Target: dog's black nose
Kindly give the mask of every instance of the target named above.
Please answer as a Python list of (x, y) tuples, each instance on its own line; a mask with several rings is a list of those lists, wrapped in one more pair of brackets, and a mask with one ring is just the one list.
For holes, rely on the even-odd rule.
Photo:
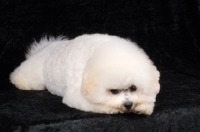
[(130, 110), (132, 107), (133, 103), (131, 102), (126, 102), (125, 101), (124, 106), (127, 110)]

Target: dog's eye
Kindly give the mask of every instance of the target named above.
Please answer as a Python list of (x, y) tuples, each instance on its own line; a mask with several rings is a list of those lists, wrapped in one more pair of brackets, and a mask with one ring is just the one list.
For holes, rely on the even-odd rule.
[(133, 84), (130, 88), (131, 93), (132, 92), (137, 90), (137, 89)]
[(111, 89), (110, 92), (113, 94), (117, 94), (121, 91), (115, 89)]

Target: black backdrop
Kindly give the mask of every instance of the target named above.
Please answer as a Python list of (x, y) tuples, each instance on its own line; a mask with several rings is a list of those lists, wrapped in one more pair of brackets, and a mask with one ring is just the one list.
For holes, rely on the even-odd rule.
[[(167, 131), (200, 131), (200, 70), (199, 72), (200, 63), (200, 0), (102, 0), (60, 0), (56, 1), (46, 0), (0, 0), (0, 125), (1, 131), (61, 131), (138, 131), (158, 131), (162, 132)], [(161, 72), (161, 90), (158, 96), (154, 113), (150, 116), (146, 116), (131, 114), (108, 115), (89, 113), (84, 112), (70, 108), (61, 103), (61, 98), (53, 95), (46, 91), (21, 91), (16, 89), (9, 81), (9, 74), (25, 59), (24, 55), (29, 45), (34, 39), (38, 40), (46, 34), (54, 36), (63, 35), (73, 38), (84, 33), (105, 33), (125, 37), (137, 42), (147, 53)]]

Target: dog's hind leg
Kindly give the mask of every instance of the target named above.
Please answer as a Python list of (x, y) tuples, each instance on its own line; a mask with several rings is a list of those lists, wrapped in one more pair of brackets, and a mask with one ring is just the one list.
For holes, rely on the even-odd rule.
[(43, 65), (39, 62), (41, 62), (40, 57), (38, 60), (35, 58), (30, 58), (25, 61), (11, 73), (10, 77), (10, 81), (18, 88), (22, 90), (43, 90), (45, 89), (43, 75), (42, 69), (43, 71)]

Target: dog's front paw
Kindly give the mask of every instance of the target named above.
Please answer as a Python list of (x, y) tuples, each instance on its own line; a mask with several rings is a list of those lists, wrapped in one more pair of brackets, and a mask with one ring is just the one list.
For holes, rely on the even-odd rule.
[(134, 112), (134, 113), (139, 114), (151, 115), (153, 112), (154, 107), (154, 103), (142, 103), (144, 104), (139, 104), (135, 107)]
[[(101, 109), (98, 109), (98, 111), (93, 111), (98, 113), (103, 113), (103, 114), (116, 114), (120, 112), (118, 109), (110, 108), (109, 107), (104, 107), (104, 108), (102, 107)], [(103, 109), (102, 108), (103, 108)]]
[(110, 114), (115, 114), (119, 113), (119, 110), (115, 109), (112, 109), (110, 112)]

